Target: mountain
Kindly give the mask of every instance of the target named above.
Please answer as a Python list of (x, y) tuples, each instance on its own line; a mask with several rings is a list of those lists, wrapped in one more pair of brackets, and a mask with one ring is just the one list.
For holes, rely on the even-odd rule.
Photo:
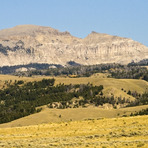
[(105, 63), (119, 63), (126, 64), (133, 61), (139, 61), (148, 58), (148, 47), (145, 46), (138, 42), (134, 41), (131, 39), (108, 35), (109, 34), (104, 34), (93, 32), (83, 39), (72, 36), (69, 32), (61, 32), (55, 29), (48, 27), (39, 26), (33, 25), (21, 25), (8, 29), (0, 30), (0, 60), (1, 58), (0, 66), (6, 66), (19, 65), (33, 63), (38, 63), (59, 64), (64, 65), (70, 61), (73, 61), (77, 63), (87, 65)]

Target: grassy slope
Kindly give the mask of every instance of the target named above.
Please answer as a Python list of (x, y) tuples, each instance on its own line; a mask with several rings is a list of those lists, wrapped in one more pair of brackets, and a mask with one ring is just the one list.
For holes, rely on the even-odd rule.
[[(145, 80), (129, 79), (123, 79), (105, 78), (100, 78), (100, 76), (93, 76), (91, 77), (87, 77), (73, 78), (69, 78), (55, 77), (56, 81), (55, 84), (63, 83), (68, 84), (87, 84), (89, 82), (95, 85), (102, 85), (106, 88), (111, 87), (113, 87), (117, 89), (121, 90), (122, 88), (127, 91), (129, 90), (134, 91), (138, 91), (136, 92), (142, 93), (146, 91), (148, 91), (148, 82), (144, 81)], [(11, 81), (18, 80), (23, 80), (27, 82), (32, 81), (38, 81), (44, 78), (52, 78), (50, 77), (43, 76), (31, 77), (20, 77), (8, 75), (0, 75), (0, 86), (2, 86), (4, 84), (5, 80), (13, 80)]]
[(148, 120), (148, 116), (138, 116), (136, 117), (131, 117), (115, 118), (105, 119), (93, 120), (79, 121), (65, 122), (44, 124), (32, 126), (11, 128), (0, 129), (0, 147), (28, 147), (32, 148), (37, 147), (35, 148), (45, 147), (43, 148), (49, 147), (53, 147), (68, 148), (75, 147), (80, 148), (89, 147), (94, 148), (92, 147), (102, 148), (111, 147), (109, 148), (122, 147), (127, 148), (131, 147), (132, 148), (139, 147), (148, 148), (148, 125), (147, 127)]
[[(130, 115), (131, 111), (132, 112), (138, 111), (143, 109), (148, 108), (148, 105), (144, 105), (144, 106), (131, 107), (118, 109), (106, 109), (94, 107), (86, 108), (82, 108), (64, 109), (49, 109), (49, 108), (45, 106), (42, 108), (44, 108), (41, 112), (30, 115), (13, 121), (8, 123), (0, 124), (0, 128), (4, 127), (8, 127), (25, 126), (39, 124), (53, 122), (59, 122), (64, 121), (62, 122), (69, 121), (75, 121), (88, 119), (92, 119), (109, 118), (113, 118), (125, 115)], [(61, 117), (58, 116), (61, 115)]]
[(61, 83), (70, 84), (70, 83), (74, 84), (81, 83), (81, 84), (85, 83), (85, 84), (89, 82), (94, 84), (95, 85), (103, 85), (105, 88), (110, 87), (114, 87), (121, 90), (123, 88), (128, 91), (128, 90), (142, 92), (146, 91), (147, 88), (148, 90), (148, 82), (144, 81), (144, 80), (128, 79), (120, 79), (108, 78), (104, 78), (90, 77), (86, 78), (88, 77), (84, 77), (80, 78), (56, 78), (56, 83)]
[[(137, 91), (139, 93), (145, 93), (143, 92), (148, 91), (148, 82), (144, 81), (145, 80), (128, 79), (123, 79), (105, 78), (99, 78), (95, 76), (94, 77), (90, 77), (86, 78), (87, 77), (79, 78), (56, 78), (56, 84), (60, 83), (71, 84), (69, 83), (75, 84), (79, 83), (81, 84), (85, 84), (89, 82), (95, 85), (103, 85), (104, 87), (104, 88), (103, 92), (105, 96), (111, 96), (111, 94), (114, 94), (115, 97), (125, 97), (125, 99), (127, 99), (134, 100), (135, 98), (127, 94), (128, 90), (135, 91)], [(127, 92), (125, 92), (120, 89), (123, 89)]]
[[(63, 83), (68, 84), (86, 84), (89, 82), (93, 84), (94, 85), (103, 85), (104, 87), (104, 88), (103, 92), (105, 96), (111, 96), (111, 94), (114, 94), (115, 97), (125, 97), (125, 99), (127, 99), (134, 100), (135, 98), (127, 94), (128, 90), (135, 91), (139, 92), (137, 93), (142, 93), (146, 91), (148, 91), (148, 82), (144, 81), (145, 80), (127, 79), (122, 79), (106, 78), (100, 78), (100, 75), (94, 75), (90, 77), (73, 78), (69, 78), (55, 77), (56, 81), (55, 80), (55, 84)], [(13, 82), (16, 80), (23, 80), (27, 82), (32, 81), (38, 81), (43, 79), (44, 78), (52, 78), (50, 77), (43, 76), (31, 77), (20, 77), (8, 75), (0, 75), (0, 90), (4, 84), (5, 80), (12, 80)], [(120, 89), (123, 89), (127, 92), (125, 92)], [(101, 76), (102, 77), (102, 73)]]

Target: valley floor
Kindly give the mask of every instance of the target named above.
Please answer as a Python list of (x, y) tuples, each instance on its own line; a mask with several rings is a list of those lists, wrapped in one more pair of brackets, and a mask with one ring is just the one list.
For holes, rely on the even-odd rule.
[(137, 147), (141, 147), (148, 148), (148, 116), (137, 116), (135, 117), (128, 117), (96, 119), (87, 120), (79, 121), (72, 121), (56, 123), (41, 124), (37, 125), (19, 127), (7, 128), (0, 128), (0, 147), (10, 148), (11, 147), (17, 147), (44, 148), (48, 147), (53, 148), (51, 147), (60, 148), (69, 148), (73, 147), (77, 148), (82, 147), (82, 148), (87, 147), (94, 148), (92, 147), (100, 148), (98, 147), (104, 148), (111, 147), (109, 148), (130, 147), (134, 148)]
[(140, 110), (148, 108), (148, 105), (137, 106), (133, 107), (129, 107), (117, 109), (110, 109), (106, 108), (109, 106), (103, 106), (107, 109), (96, 107), (91, 107), (91, 106), (87, 108), (78, 108), (60, 109), (51, 109), (47, 107), (47, 105), (43, 106), (42, 107), (42, 111), (38, 113), (32, 114), (28, 116), (6, 123), (2, 124), (0, 124), (0, 128), (16, 127), (33, 125), (50, 123), (57, 122), (77, 121), (90, 119), (94, 119), (111, 118), (118, 118), (124, 116), (128, 116), (132, 113), (134, 113), (140, 111)]

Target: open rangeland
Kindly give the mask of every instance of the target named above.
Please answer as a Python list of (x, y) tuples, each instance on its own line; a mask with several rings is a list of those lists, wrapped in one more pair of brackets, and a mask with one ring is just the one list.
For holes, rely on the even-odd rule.
[(92, 148), (94, 147), (99, 148), (99, 147), (103, 148), (107, 148), (107, 147), (111, 148), (128, 147), (133, 147), (131, 148), (139, 147), (148, 148), (148, 116), (135, 116), (137, 117), (107, 118), (90, 120), (76, 121), (72, 121), (56, 123), (41, 124), (37, 125), (19, 127), (7, 128), (0, 128), (0, 147), (10, 148), (15, 147), (28, 147), (32, 148), (51, 147), (62, 148), (79, 147), (83, 148), (84, 147), (88, 147)]
[(61, 122), (76, 121), (92, 119), (113, 118), (116, 118), (124, 116), (128, 116), (132, 113), (134, 113), (140, 111), (140, 110), (148, 108), (148, 105), (138, 106), (134, 107), (130, 107), (117, 109), (107, 109), (95, 107), (81, 108), (62, 109), (51, 109), (46, 106), (46, 105), (41, 108), (43, 108), (41, 112), (30, 115), (13, 121), (7, 123), (1, 124), (0, 123), (0, 128), (12, 127), (21, 126), (25, 126), (32, 125), (49, 123), (54, 122)]

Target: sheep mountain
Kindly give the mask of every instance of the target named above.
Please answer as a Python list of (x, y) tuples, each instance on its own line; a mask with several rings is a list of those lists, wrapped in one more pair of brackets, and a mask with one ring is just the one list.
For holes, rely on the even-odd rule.
[(107, 34), (103, 34), (94, 32), (90, 33), (87, 37), (83, 39), (72, 36), (69, 32), (59, 32), (58, 30), (48, 27), (39, 26), (33, 25), (20, 25), (12, 28), (0, 30), (0, 60), (1, 58), (0, 66), (26, 65), (32, 63), (39, 63), (56, 64), (65, 65), (68, 61), (73, 61), (80, 64), (87, 65), (91, 65), (103, 63), (119, 63), (126, 64), (132, 61), (136, 61), (137, 62), (143, 59), (148, 59), (148, 48), (142, 44), (131, 39), (116, 36), (112, 36)]

